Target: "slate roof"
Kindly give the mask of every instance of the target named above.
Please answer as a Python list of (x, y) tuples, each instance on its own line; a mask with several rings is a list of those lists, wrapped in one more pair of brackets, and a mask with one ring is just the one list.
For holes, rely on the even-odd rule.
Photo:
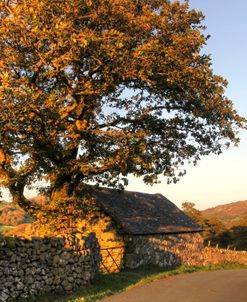
[(202, 227), (195, 223), (191, 218), (186, 215), (174, 204), (162, 195), (160, 194), (150, 194), (126, 191), (119, 191), (104, 188), (100, 189), (92, 189), (92, 195), (103, 210), (117, 222), (121, 226), (125, 233), (135, 235), (167, 234), (181, 233), (198, 232), (203, 231)]

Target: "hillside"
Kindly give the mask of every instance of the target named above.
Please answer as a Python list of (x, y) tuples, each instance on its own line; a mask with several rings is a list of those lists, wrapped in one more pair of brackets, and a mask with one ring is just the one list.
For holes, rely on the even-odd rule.
[[(10, 202), (7, 202), (1, 199), (0, 204), (0, 233), (2, 233), (13, 229), (18, 226), (21, 230), (25, 224), (25, 226), (33, 221), (27, 213), (22, 209), (18, 206)], [(47, 200), (44, 196), (37, 196), (29, 200), (35, 203), (43, 205)]]
[(204, 217), (209, 219), (216, 218), (223, 222), (226, 226), (230, 228), (236, 226), (247, 226), (247, 200), (243, 201), (240, 201), (222, 205), (207, 209), (201, 212)]
[(20, 224), (25, 223), (31, 222), (31, 220), (29, 216), (24, 210), (10, 202), (1, 202), (0, 209), (0, 232), (3, 232), (11, 228)]
[(4, 208), (10, 204), (4, 200), (0, 200), (0, 210)]

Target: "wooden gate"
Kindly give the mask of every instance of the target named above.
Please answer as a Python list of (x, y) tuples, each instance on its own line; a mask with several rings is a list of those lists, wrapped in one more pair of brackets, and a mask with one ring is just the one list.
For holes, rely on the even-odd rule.
[(125, 246), (116, 246), (118, 247), (114, 247), (102, 248), (101, 251), (102, 258), (101, 262), (101, 266), (102, 272), (109, 272), (107, 273), (119, 272), (123, 267), (123, 260), (124, 256)]

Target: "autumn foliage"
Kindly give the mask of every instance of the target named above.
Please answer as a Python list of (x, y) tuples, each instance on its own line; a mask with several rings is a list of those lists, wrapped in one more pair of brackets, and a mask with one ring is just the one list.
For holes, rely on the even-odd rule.
[[(201, 13), (190, 9), (187, 1), (183, 2), (163, 0), (52, 0), (2, 0), (0, 6), (0, 174), (1, 185), (9, 189), (15, 202), (40, 219), (51, 213), (53, 218), (63, 208), (62, 215), (73, 216), (67, 204), (77, 204), (77, 190), (83, 190), (83, 184), (88, 182), (120, 188), (126, 185), (128, 173), (141, 176), (146, 183), (155, 183), (159, 174), (164, 174), (174, 181), (185, 173), (180, 167), (187, 161), (197, 162), (201, 156), (211, 153), (220, 153), (227, 143), (238, 144), (237, 130), (245, 126), (245, 122), (234, 109), (231, 101), (224, 96), (226, 81), (213, 73), (210, 57), (201, 51), (207, 40), (201, 24), (203, 17)], [(48, 184), (46, 192), (50, 197), (49, 211), (42, 209), (26, 199), (23, 194), (25, 188), (33, 185), (38, 180), (46, 180)], [(78, 211), (84, 212), (84, 204)]]

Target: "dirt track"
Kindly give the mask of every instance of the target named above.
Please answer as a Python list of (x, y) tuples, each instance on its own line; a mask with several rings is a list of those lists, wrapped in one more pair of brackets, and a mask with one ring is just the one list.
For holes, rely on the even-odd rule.
[(210, 272), (201, 272), (176, 276), (156, 281), (133, 289), (102, 300), (102, 302), (180, 302), (247, 302), (247, 269), (241, 270), (230, 270)]

